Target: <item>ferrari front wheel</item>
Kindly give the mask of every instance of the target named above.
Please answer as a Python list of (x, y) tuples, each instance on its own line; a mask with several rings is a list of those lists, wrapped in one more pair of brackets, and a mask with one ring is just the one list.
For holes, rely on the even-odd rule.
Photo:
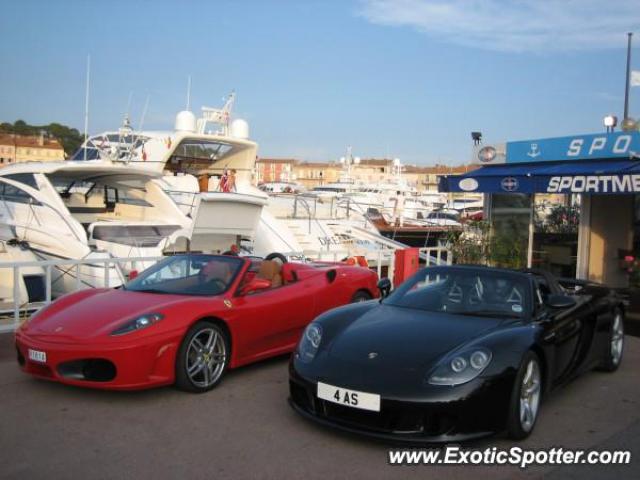
[(185, 336), (181, 344), (176, 361), (176, 385), (179, 389), (196, 393), (206, 392), (214, 388), (222, 379), (227, 369), (229, 358), (229, 340), (225, 331), (218, 324), (208, 321), (201, 321), (191, 327)]
[(534, 352), (529, 351), (525, 354), (520, 367), (513, 388), (508, 419), (507, 428), (509, 437), (517, 440), (525, 438), (533, 431), (538, 415), (541, 397), (542, 387), (542, 372), (539, 358)]

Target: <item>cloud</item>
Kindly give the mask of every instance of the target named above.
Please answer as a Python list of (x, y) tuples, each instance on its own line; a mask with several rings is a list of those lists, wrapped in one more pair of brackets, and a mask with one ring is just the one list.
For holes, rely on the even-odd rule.
[(358, 14), (374, 24), (399, 27), (411, 27), (443, 42), (488, 50), (512, 52), (537, 52), (594, 50), (610, 48), (624, 48), (626, 44), (626, 32), (636, 30), (640, 25), (640, 9), (637, 0), (611, 0), (607, 2), (600, 0), (361, 0)]

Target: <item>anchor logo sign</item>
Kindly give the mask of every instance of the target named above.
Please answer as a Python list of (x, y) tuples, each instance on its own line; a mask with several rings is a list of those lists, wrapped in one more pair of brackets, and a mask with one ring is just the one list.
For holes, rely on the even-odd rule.
[(539, 151), (539, 147), (537, 143), (532, 143), (530, 147), (530, 151), (526, 155), (532, 158), (535, 158), (541, 155), (541, 152)]

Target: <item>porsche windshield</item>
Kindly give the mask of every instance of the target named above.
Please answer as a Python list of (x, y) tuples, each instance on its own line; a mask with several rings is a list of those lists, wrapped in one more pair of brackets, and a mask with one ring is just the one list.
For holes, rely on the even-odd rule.
[(505, 317), (527, 317), (530, 311), (529, 283), (526, 277), (505, 271), (477, 268), (436, 267), (424, 269), (408, 280), (392, 293), (383, 303), (390, 305), (418, 309), (431, 312), (440, 312), (463, 315)]
[(233, 257), (205, 255), (180, 255), (166, 258), (146, 270), (133, 280), (126, 284), (125, 289), (131, 291), (168, 294), (193, 295), (217, 295), (226, 291), (239, 271), (243, 264), (243, 260), (237, 257)]

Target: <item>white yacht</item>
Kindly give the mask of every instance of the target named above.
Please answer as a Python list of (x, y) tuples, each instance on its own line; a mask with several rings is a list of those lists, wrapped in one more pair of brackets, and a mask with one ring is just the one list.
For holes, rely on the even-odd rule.
[[(0, 267), (0, 315), (9, 313), (15, 308), (14, 299), (18, 300), (17, 304), (20, 308), (44, 301), (46, 293), (45, 286), (45, 270), (41, 267), (34, 266), (30, 267), (24, 267), (19, 270), (17, 278), (14, 279), (14, 272), (12, 267)], [(0, 224), (0, 263), (31, 262), (36, 262), (38, 259), (34, 253), (29, 250), (27, 246), (14, 240), (5, 240), (11, 237), (11, 230), (8, 225)], [(17, 279), (17, 285), (13, 284)]]
[[(0, 221), (5, 227), (0, 233), (2, 240), (17, 243), (29, 249), (37, 258), (48, 260), (70, 260), (161, 256), (164, 251), (174, 248), (182, 249), (190, 237), (194, 224), (153, 179), (160, 175), (154, 171), (99, 161), (30, 162), (13, 164), (0, 169)], [(57, 267), (52, 273), (52, 294), (56, 296), (81, 287), (101, 287), (108, 281), (109, 286), (118, 286), (124, 281), (127, 270), (147, 268), (147, 264), (111, 264), (107, 272), (102, 262), (83, 264), (79, 269), (71, 265)]]
[[(106, 132), (91, 136), (73, 156), (73, 161), (88, 161), (97, 159), (127, 168), (143, 170), (155, 173), (159, 178), (153, 180), (165, 190), (185, 214), (194, 221), (189, 241), (191, 249), (205, 251), (226, 251), (233, 244), (240, 244), (242, 240), (250, 240), (256, 237), (263, 208), (267, 202), (268, 196), (252, 184), (252, 180), (257, 152), (257, 144), (249, 139), (249, 127), (244, 120), (238, 119), (231, 121), (231, 111), (235, 96), (231, 95), (222, 109), (203, 107), (201, 117), (197, 119), (191, 111), (186, 110), (178, 113), (174, 131), (134, 131), (127, 120), (118, 131)], [(223, 184), (233, 176), (233, 188), (224, 188)]]

